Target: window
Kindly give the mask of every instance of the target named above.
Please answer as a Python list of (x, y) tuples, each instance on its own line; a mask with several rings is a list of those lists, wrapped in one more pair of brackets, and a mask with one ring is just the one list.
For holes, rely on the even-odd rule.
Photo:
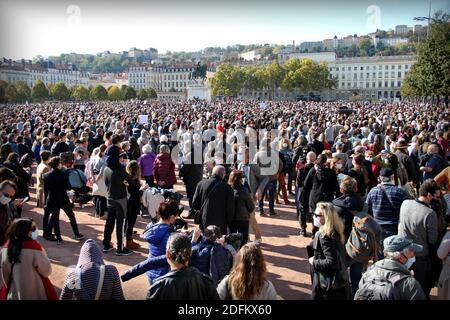
[(398, 87), (401, 87), (401, 81), (398, 81), (397, 84)]
[(363, 79), (364, 78), (363, 73), (360, 73), (360, 79)]
[(408, 70), (409, 69), (409, 65), (405, 65), (405, 69)]
[(351, 69), (351, 67), (348, 67), (348, 71), (352, 70)]
[(388, 72), (385, 72), (385, 78), (388, 78)]
[(366, 88), (369, 88), (369, 82), (366, 83)]
[(398, 74), (398, 78), (401, 78), (401, 71), (399, 71)]
[(380, 70), (382, 70), (382, 66), (380, 64), (378, 68)]
[(387, 87), (388, 87), (388, 81), (385, 81), (385, 82), (384, 86)]
[(400, 65), (398, 65), (398, 69), (401, 70), (402, 68), (402, 66)]
[(345, 82), (342, 82), (341, 85), (342, 88), (346, 87), (345, 86)]
[(391, 68), (393, 71), (395, 69), (395, 65), (392, 65)]
[(353, 75), (353, 79), (357, 79), (357, 73), (356, 73), (354, 74)]
[(375, 88), (376, 84), (376, 82), (372, 82), (372, 88)]
[(372, 74), (372, 78), (376, 78), (376, 72), (373, 72)]
[(357, 69), (356, 65), (354, 68), (354, 71), (358, 70)]
[(391, 87), (392, 87), (396, 86), (394, 85), (394, 81), (391, 81)]
[(372, 70), (376, 70), (376, 66), (374, 66), (376, 65), (372, 66)]
[(367, 79), (370, 78), (370, 73), (368, 72), (367, 71), (366, 76)]
[(347, 84), (348, 89), (349, 88), (351, 87), (351, 83), (349, 81)]
[(382, 78), (382, 72), (378, 72), (378, 78)]
[(339, 71), (339, 67), (336, 67), (336, 71)]
[(395, 71), (392, 71), (391, 74), (391, 78), (394, 78), (395, 76)]
[(387, 64), (385, 67), (385, 70), (388, 70), (389, 68), (389, 66)]
[(362, 67), (361, 65), (360, 70), (364, 70), (363, 65)]

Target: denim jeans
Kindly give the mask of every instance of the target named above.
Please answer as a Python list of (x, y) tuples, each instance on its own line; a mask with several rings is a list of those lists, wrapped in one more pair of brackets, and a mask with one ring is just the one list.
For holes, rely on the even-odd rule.
[(384, 248), (383, 242), (386, 238), (391, 236), (393, 235), (397, 235), (398, 233), (398, 225), (396, 224), (383, 224), (385, 225), (380, 225), (381, 229), (380, 246), (379, 258), (380, 260), (384, 258), (383, 254)]
[(259, 201), (258, 205), (260, 213), (261, 212), (263, 212), (264, 208), (264, 197), (268, 192), (269, 204), (269, 212), (272, 213), (276, 210), (274, 210), (275, 197), (277, 185), (277, 180), (273, 180), (268, 182), (265, 188), (262, 199), (260, 200)]
[(362, 277), (363, 270), (365, 265), (361, 263), (350, 259), (349, 264), (350, 274), (351, 288), (352, 300), (354, 296), (359, 287), (359, 283)]

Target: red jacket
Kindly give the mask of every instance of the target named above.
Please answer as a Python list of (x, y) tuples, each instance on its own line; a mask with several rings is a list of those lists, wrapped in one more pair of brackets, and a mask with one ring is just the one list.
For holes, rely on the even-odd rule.
[(165, 153), (163, 154), (158, 154), (155, 160), (153, 168), (153, 174), (156, 182), (160, 181), (164, 181), (166, 184), (162, 187), (168, 186), (172, 186), (176, 184), (175, 165), (172, 160), (170, 154)]

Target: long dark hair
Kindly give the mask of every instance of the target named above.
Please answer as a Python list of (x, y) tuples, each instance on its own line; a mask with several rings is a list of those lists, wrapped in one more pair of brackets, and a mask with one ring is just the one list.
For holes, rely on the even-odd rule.
[(33, 220), (29, 218), (22, 218), (14, 220), (8, 230), (8, 237), (9, 239), (7, 253), (8, 259), (10, 263), (20, 263), (19, 257), (22, 249), (22, 243), (27, 240), (31, 240), (28, 234), (32, 230)]

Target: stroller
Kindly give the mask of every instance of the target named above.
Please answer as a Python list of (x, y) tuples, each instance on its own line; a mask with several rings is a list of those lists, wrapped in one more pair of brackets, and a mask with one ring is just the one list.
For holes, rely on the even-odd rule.
[(84, 173), (77, 169), (72, 168), (67, 170), (69, 178), (69, 182), (72, 188), (73, 192), (71, 198), (71, 203), (73, 208), (77, 204), (79, 204), (80, 208), (83, 208), (88, 202), (92, 200), (93, 196), (89, 193), (93, 190), (87, 186), (87, 179)]

